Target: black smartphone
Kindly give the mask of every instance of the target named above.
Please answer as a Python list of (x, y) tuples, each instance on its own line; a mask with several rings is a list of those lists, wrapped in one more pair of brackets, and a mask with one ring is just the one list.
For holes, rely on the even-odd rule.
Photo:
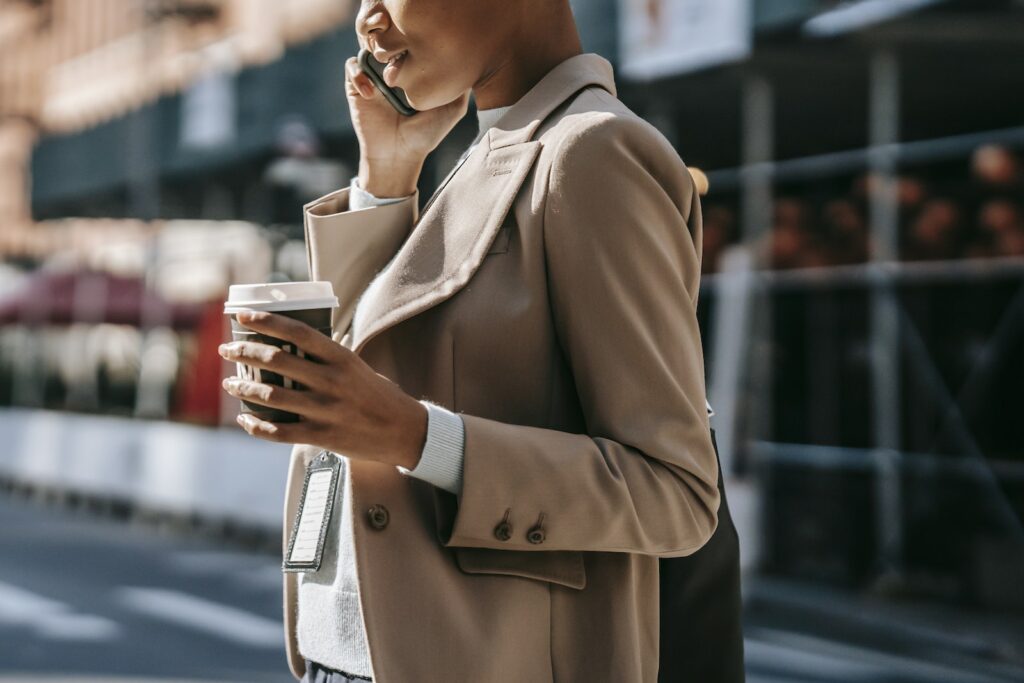
[(383, 71), (386, 65), (375, 59), (369, 49), (363, 47), (358, 54), (358, 62), (361, 69), (370, 79), (396, 111), (405, 116), (412, 116), (419, 111), (411, 107), (404, 93), (401, 88), (393, 88), (387, 85), (383, 78)]

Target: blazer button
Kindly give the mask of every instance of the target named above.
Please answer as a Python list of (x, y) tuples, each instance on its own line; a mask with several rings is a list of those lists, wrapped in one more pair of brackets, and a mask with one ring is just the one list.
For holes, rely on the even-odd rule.
[(512, 527), (509, 521), (509, 519), (511, 508), (506, 508), (502, 521), (498, 523), (494, 529), (494, 533), (495, 537), (502, 541), (507, 541), (511, 538), (512, 532)]
[(545, 538), (545, 532), (542, 526), (545, 518), (545, 513), (541, 512), (536, 523), (527, 533), (527, 540), (532, 543), (537, 544), (542, 543)]
[(495, 527), (494, 532), (495, 537), (502, 541), (508, 541), (512, 536), (512, 527), (508, 522), (502, 521)]
[(382, 530), (388, 525), (389, 519), (389, 513), (386, 507), (381, 504), (375, 504), (368, 509), (367, 514), (368, 520), (371, 527), (378, 530)]

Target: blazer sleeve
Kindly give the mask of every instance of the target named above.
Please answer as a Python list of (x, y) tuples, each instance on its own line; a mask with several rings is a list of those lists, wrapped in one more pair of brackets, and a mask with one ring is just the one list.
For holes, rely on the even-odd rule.
[[(544, 212), (544, 243), (551, 310), (562, 349), (573, 374), (586, 425), (586, 434), (511, 424), (462, 413), (465, 429), (463, 486), (451, 519), (437, 515), (439, 537), (444, 546), (528, 550), (620, 551), (668, 557), (689, 555), (705, 545), (717, 527), (718, 467), (707, 418), (703, 355), (696, 311), (700, 271), (700, 204), (691, 175), (666, 139), (644, 120), (608, 115), (584, 121), (562, 140), (552, 163)], [(502, 541), (494, 529), (508, 511), (512, 537)]]
[(340, 304), (332, 315), (332, 328), (336, 334), (344, 334), (349, 328), (359, 297), (377, 274), (389, 261), (401, 246), (418, 219), (418, 190), (408, 197), (392, 203), (358, 209), (349, 209), (351, 187), (345, 187), (306, 203), (303, 207), (305, 239), (311, 280), (330, 280)]

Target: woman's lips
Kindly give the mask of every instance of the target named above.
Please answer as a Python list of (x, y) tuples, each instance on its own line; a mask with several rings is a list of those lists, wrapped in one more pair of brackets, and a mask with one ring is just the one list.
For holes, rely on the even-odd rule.
[(404, 52), (390, 61), (385, 68), (382, 75), (386, 84), (391, 87), (395, 87), (397, 73), (406, 59), (408, 52)]

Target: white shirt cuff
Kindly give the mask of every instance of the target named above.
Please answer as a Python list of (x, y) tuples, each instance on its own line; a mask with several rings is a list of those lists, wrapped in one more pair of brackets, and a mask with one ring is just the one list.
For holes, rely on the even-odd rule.
[(380, 198), (361, 188), (359, 184), (358, 175), (351, 178), (349, 198), (349, 210), (355, 210), (399, 202), (412, 196), (389, 198)]
[(461, 493), (463, 474), (465, 428), (461, 416), (427, 400), (420, 400), (428, 408), (428, 426), (426, 439), (419, 463), (413, 470), (397, 466), (403, 474), (414, 476), (458, 495)]

